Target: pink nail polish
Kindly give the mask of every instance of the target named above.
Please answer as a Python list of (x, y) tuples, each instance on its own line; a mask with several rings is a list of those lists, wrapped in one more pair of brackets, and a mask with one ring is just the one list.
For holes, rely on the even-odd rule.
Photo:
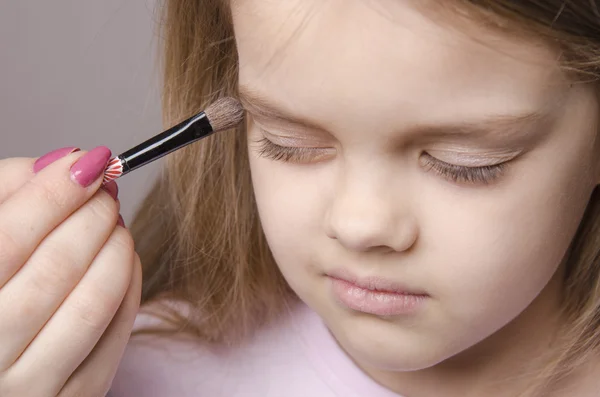
[(102, 147), (97, 147), (88, 152), (71, 167), (71, 179), (84, 187), (91, 185), (101, 175), (102, 175), (111, 156), (111, 152), (107, 147), (101, 146)]
[(34, 164), (33, 169), (34, 173), (38, 173), (41, 170), (57, 160), (66, 156), (72, 153), (79, 151), (80, 149), (76, 147), (66, 147), (64, 148), (57, 149), (46, 154), (37, 159)]
[(102, 189), (104, 189), (115, 201), (118, 199), (118, 195), (119, 189), (117, 184), (113, 181), (111, 181), (103, 186)]
[(126, 228), (124, 221), (121, 215), (119, 213), (119, 217), (117, 223), (120, 226)]

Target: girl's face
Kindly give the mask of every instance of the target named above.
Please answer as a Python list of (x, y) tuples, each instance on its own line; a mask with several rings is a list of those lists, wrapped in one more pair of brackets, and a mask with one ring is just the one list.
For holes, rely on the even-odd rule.
[[(467, 25), (469, 33), (439, 23), (402, 0), (373, 2), (338, 0), (271, 1), (239, 0), (232, 5), (240, 63), (240, 91), (249, 115), (248, 128), (252, 176), (262, 224), (277, 263), (293, 290), (322, 317), (337, 340), (359, 365), (369, 370), (407, 371), (428, 368), (459, 354), (498, 350), (516, 323), (543, 339), (542, 326), (548, 328), (549, 313), (557, 312), (562, 262), (598, 178), (597, 103), (590, 87), (567, 84), (554, 61), (559, 56), (543, 46)], [(382, 290), (400, 289), (427, 296), (405, 298), (396, 293), (375, 293), (338, 281), (337, 277)]]

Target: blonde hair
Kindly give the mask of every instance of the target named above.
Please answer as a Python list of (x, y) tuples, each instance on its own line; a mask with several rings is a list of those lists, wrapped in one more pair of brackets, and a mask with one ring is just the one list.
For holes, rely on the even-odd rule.
[[(244, 125), (234, 131), (220, 133), (171, 155), (162, 174), (141, 206), (131, 229), (144, 267), (143, 303), (159, 302), (164, 298), (185, 302), (189, 309), (186, 315), (162, 306), (161, 316), (175, 326), (163, 332), (184, 331), (192, 334), (202, 342), (235, 345), (247, 340), (257, 329), (282, 315), (286, 306), (296, 298), (279, 271), (267, 245), (260, 223), (252, 189)], [(164, 69), (163, 112), (165, 125), (170, 126), (198, 111), (219, 97), (236, 95), (238, 64), (229, 3), (222, 0), (166, 0), (161, 28), (164, 40), (163, 64)], [(524, 32), (561, 48), (564, 67), (579, 76), (594, 81), (600, 74), (600, 16), (592, 0), (573, 1), (462, 0), (451, 2), (481, 20), (507, 30)], [(594, 192), (569, 253), (564, 305), (565, 325), (555, 359), (549, 361), (539, 376), (537, 390), (565, 376), (591, 356), (600, 352), (600, 193), (598, 187)]]

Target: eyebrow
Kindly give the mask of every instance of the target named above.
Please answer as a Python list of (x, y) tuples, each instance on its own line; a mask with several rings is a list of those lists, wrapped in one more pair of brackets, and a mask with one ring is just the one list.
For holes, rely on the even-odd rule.
[(321, 126), (304, 118), (298, 117), (288, 113), (275, 104), (266, 97), (250, 87), (240, 84), (239, 89), (239, 99), (245, 109), (252, 114), (264, 118), (288, 124), (293, 124), (304, 127), (308, 129), (324, 131), (326, 129)]
[[(481, 137), (498, 135), (505, 136), (529, 133), (539, 129), (550, 121), (553, 112), (548, 108), (517, 114), (495, 115), (479, 120), (445, 124), (415, 124), (408, 129), (416, 134), (426, 134), (437, 137), (449, 136), (462, 137), (476, 136)], [(291, 124), (318, 131), (327, 131), (323, 127), (313, 121), (291, 114), (282, 109), (265, 96), (250, 87), (240, 84), (239, 89), (239, 98), (245, 109), (253, 115), (287, 124)]]

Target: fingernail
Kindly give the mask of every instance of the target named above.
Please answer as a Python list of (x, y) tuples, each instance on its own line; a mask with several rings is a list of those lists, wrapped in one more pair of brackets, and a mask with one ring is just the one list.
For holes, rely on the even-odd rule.
[(72, 153), (79, 151), (80, 149), (76, 147), (66, 147), (64, 148), (57, 149), (46, 154), (37, 159), (34, 164), (33, 169), (34, 173), (38, 173), (41, 170), (57, 160), (66, 156)]
[(111, 181), (103, 186), (102, 189), (106, 191), (115, 201), (118, 199), (118, 195), (119, 189), (117, 184), (113, 181)]
[(117, 223), (120, 226), (126, 228), (124, 221), (121, 215), (119, 213), (119, 215)]
[(71, 179), (84, 187), (86, 187), (93, 183), (104, 171), (111, 156), (111, 152), (107, 147), (101, 146), (102, 147), (97, 147), (88, 152), (71, 167)]

